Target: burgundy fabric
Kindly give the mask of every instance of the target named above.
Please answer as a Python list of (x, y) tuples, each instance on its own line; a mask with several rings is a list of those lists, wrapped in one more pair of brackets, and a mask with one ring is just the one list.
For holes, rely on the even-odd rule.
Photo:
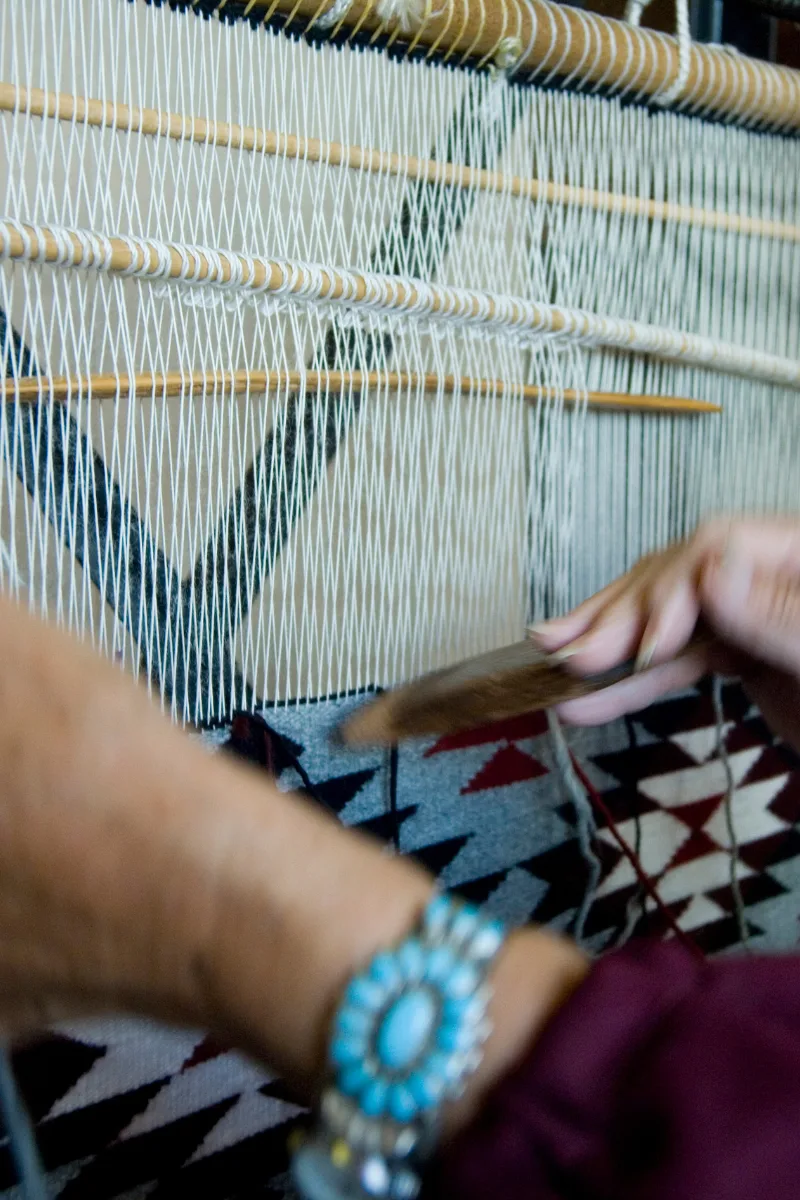
[(660, 943), (626, 948), (599, 961), (586, 981), (546, 1029), (527, 1061), (497, 1091), (477, 1122), (451, 1150), (430, 1182), (429, 1195), (459, 1200), (673, 1200), (796, 1200), (800, 1193), (800, 957), (747, 957), (703, 963), (680, 945)]

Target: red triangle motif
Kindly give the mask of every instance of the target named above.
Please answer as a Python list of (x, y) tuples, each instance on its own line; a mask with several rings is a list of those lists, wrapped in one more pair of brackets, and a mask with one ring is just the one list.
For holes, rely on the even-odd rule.
[(548, 769), (530, 755), (523, 752), (515, 745), (511, 744), (499, 749), (466, 786), (461, 789), (461, 794), (468, 794), (490, 789), (502, 787), (515, 783), (534, 779), (546, 774)]
[(435, 744), (425, 751), (424, 757), (429, 757), (439, 753), (459, 750), (504, 741), (511, 742), (539, 736), (547, 732), (547, 720), (544, 712), (534, 712), (492, 723), (476, 729), (443, 736)]
[(221, 1045), (210, 1037), (206, 1037), (196, 1045), (190, 1056), (182, 1064), (181, 1071), (187, 1070), (221, 1055), (228, 1053), (230, 1049)]
[(687, 804), (677, 806), (669, 810), (672, 816), (686, 825), (695, 832), (699, 832), (722, 802), (724, 797), (721, 793)]
[(718, 852), (720, 848), (704, 831), (700, 830), (692, 833), (679, 848), (669, 863), (662, 876), (668, 874), (669, 870), (684, 864)]

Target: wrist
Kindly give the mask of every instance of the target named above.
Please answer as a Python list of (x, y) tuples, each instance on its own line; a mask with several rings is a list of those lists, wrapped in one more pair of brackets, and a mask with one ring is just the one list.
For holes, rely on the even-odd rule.
[(469, 1081), (463, 1097), (445, 1114), (444, 1139), (454, 1137), (473, 1120), (488, 1094), (526, 1058), (550, 1020), (583, 981), (589, 971), (589, 961), (575, 944), (544, 929), (526, 927), (511, 934), (499, 956), (492, 972), (492, 1000), (488, 1011), (493, 1031), (485, 1045), (481, 1064)]
[[(331, 1032), (325, 1087), (312, 1134), (297, 1149), (291, 1172), (300, 1193), (309, 1200), (331, 1200), (335, 1196), (390, 1195), (415, 1200), (423, 1174), (440, 1140), (468, 1123), (494, 1082), (517, 1064), (546, 1020), (581, 977), (573, 954), (546, 935), (524, 933), (507, 942), (502, 924), (484, 912), (453, 897), (439, 895), (428, 905), (422, 918), (402, 938), (359, 965), (338, 1005)], [(531, 993), (530, 982), (538, 977), (539, 990)]]
[[(213, 926), (206, 931), (204, 947), (195, 957), (196, 1007), (217, 1032), (271, 1064), (307, 1098), (316, 1094), (323, 1077), (333, 1017), (349, 980), (378, 953), (397, 944), (415, 929), (434, 890), (433, 881), (411, 862), (388, 856), (376, 843), (344, 829), (302, 800), (281, 794), (242, 772), (241, 791), (232, 799), (230, 785), (224, 809), (227, 849), (216, 887)], [(511, 935), (493, 967), (490, 1018), (494, 1030), (485, 1047), (483, 1060), (460, 1101), (447, 1111), (446, 1130), (455, 1132), (470, 1120), (488, 1090), (527, 1053), (542, 1028), (587, 972), (587, 960), (574, 945), (543, 930), (525, 929)]]
[(382, 948), (402, 938), (419, 919), (434, 889), (431, 879), (413, 863), (390, 856), (373, 840), (346, 830), (304, 800), (278, 792), (273, 785), (227, 764), (210, 788), (225, 797), (225, 804), (212, 804), (206, 814), (205, 842), (213, 849), (225, 838), (225, 852), (216, 862), (212, 921), (196, 933), (194, 960), (195, 1004), (203, 1020), (221, 1035), (264, 1060), (306, 1097), (315, 1095), (323, 1077), (331, 1019), (351, 975)]

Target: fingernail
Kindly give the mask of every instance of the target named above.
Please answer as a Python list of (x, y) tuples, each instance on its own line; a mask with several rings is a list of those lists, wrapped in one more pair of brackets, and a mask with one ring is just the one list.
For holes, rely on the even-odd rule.
[(541, 621), (530, 624), (526, 629), (526, 636), (535, 640), (543, 636), (551, 635), (558, 629), (558, 622), (555, 620)]
[(554, 663), (559, 664), (567, 661), (580, 651), (581, 647), (576, 644), (571, 644), (549, 653), (548, 658)]
[(526, 637), (533, 640), (537, 640), (541, 635), (546, 634), (549, 625), (545, 622), (537, 622), (526, 627), (525, 632)]
[(658, 646), (658, 637), (652, 637), (642, 642), (637, 655), (634, 668), (635, 672), (642, 672), (648, 669), (652, 662)]

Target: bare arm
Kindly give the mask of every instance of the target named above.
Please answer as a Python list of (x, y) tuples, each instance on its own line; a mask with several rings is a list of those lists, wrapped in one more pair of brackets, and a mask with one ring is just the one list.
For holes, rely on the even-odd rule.
[[(0, 1021), (15, 1034), (70, 1014), (122, 1008), (204, 1027), (268, 1061), (308, 1096), (319, 1081), (330, 1013), (347, 978), (376, 951), (408, 933), (430, 894), (433, 882), (413, 864), (387, 856), (377, 844), (342, 828), (301, 799), (284, 795), (259, 774), (210, 756), (160, 716), (140, 689), (89, 652), (2, 600), (0, 609)], [(511, 939), (496, 968), (495, 1031), (454, 1123), (465, 1120), (491, 1084), (524, 1054), (549, 1016), (581, 980), (587, 965), (575, 947), (542, 931), (526, 930)]]

